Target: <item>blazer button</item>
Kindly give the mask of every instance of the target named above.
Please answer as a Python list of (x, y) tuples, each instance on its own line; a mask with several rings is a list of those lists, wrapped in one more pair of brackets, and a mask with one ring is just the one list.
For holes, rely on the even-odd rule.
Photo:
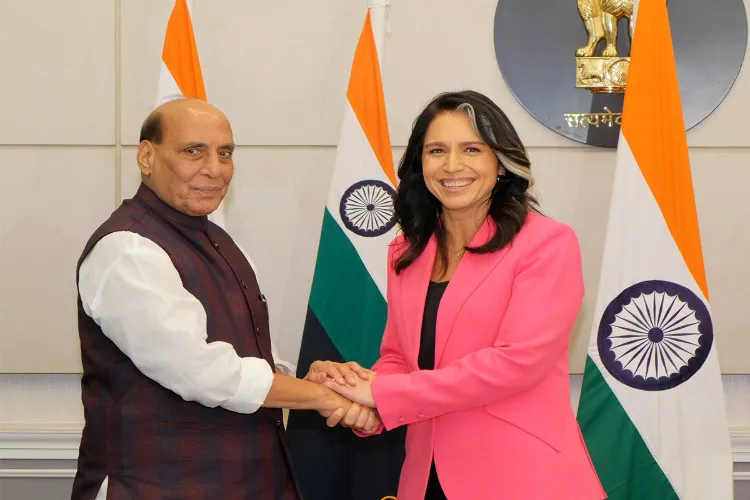
[(219, 250), (219, 245), (218, 243), (214, 241), (213, 244), (214, 248), (217, 250)]
[(245, 289), (249, 289), (248, 288), (247, 284), (243, 281), (240, 281), (241, 286)]
[(406, 421), (407, 420), (403, 417), (400, 417), (399, 420), (400, 423), (402, 423)]
[(424, 419), (425, 417), (425, 415), (423, 414), (419, 414), (418, 417), (418, 419)]

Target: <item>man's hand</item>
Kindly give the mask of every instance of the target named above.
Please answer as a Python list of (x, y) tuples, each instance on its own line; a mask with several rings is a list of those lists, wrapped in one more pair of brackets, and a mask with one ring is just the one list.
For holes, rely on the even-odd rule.
[(329, 378), (322, 384), (353, 402), (365, 407), (375, 408), (376, 406), (372, 393), (372, 379), (359, 381), (353, 386), (339, 384)]
[(311, 365), (305, 380), (321, 384), (325, 382), (327, 379), (331, 379), (339, 384), (353, 387), (357, 386), (358, 378), (364, 381), (370, 380), (376, 373), (364, 368), (355, 362), (342, 363), (338, 363), (330, 361), (315, 361)]

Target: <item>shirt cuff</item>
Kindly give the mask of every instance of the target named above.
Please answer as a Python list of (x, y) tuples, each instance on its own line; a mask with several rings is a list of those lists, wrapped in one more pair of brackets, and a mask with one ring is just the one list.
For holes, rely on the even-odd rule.
[(260, 358), (247, 357), (241, 359), (241, 363), (240, 382), (234, 395), (221, 406), (228, 410), (240, 413), (248, 414), (253, 413), (259, 409), (267, 397), (275, 377), (270, 366), (265, 360)]

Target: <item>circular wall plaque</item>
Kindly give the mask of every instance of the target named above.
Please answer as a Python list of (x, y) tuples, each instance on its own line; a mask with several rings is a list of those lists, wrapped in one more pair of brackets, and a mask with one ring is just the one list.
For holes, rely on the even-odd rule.
[[(579, 73), (576, 51), (587, 44), (587, 31), (575, 0), (499, 0), (495, 16), (494, 33), (496, 57), (503, 77), (514, 96), (538, 121), (559, 134), (581, 143), (603, 147), (617, 147), (620, 129), (618, 115), (622, 112), (624, 93), (604, 93), (575, 87)], [(710, 115), (721, 103), (732, 88), (744, 61), (748, 35), (747, 18), (743, 0), (681, 0), (669, 2), (669, 15), (686, 128), (690, 129)], [(618, 23), (617, 54), (622, 57), (629, 57), (630, 41), (627, 18), (621, 18)], [(616, 83), (621, 76), (622, 62), (610, 58), (608, 67), (600, 70)], [(580, 123), (570, 117), (577, 114), (597, 114), (596, 123)], [(602, 55), (605, 43), (601, 40), (594, 55)]]

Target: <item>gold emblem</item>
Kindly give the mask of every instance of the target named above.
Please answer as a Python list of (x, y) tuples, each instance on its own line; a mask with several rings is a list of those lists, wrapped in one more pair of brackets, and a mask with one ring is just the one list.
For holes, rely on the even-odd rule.
[[(618, 21), (622, 18), (627, 18), (629, 22), (629, 33), (632, 42), (633, 28), (633, 0), (578, 0), (578, 9), (588, 34), (588, 41), (585, 46), (576, 49), (576, 87), (587, 89), (595, 93), (623, 93), (626, 88), (630, 58), (620, 56), (617, 51), (616, 45), (618, 34)], [(605, 42), (605, 47), (601, 55), (595, 55), (596, 47), (603, 38)]]

